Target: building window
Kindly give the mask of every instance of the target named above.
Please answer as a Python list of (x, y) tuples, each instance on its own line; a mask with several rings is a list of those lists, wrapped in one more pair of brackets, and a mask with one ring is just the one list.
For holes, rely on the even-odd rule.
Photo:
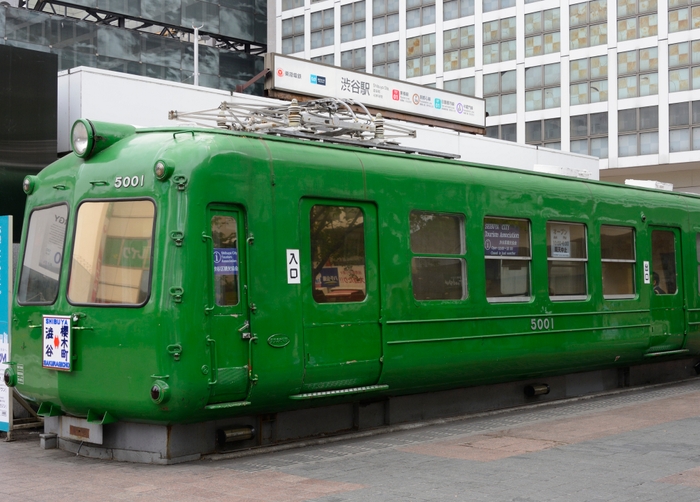
[(687, 0), (669, 0), (668, 5), (669, 9), (668, 30), (671, 33), (693, 29), (700, 28), (700, 6), (696, 5), (688, 6), (689, 3), (695, 4), (700, 3), (698, 0), (693, 0), (690, 2)]
[(531, 261), (530, 244), (530, 225), (528, 220), (485, 217), (484, 222), (484, 245), (486, 276), (486, 295), (489, 302), (524, 301), (530, 300), (530, 265)]
[(596, 113), (596, 114), (572, 116), (570, 119), (570, 134), (571, 138), (570, 147), (572, 153), (577, 153), (595, 156), (601, 158), (608, 158), (608, 112)]
[(472, 25), (444, 31), (444, 71), (449, 71), (474, 67), (475, 63), (475, 26)]
[(491, 138), (504, 140), (506, 141), (517, 142), (517, 126), (514, 122), (513, 124), (504, 124), (486, 127), (486, 132), (485, 136)]
[(617, 4), (618, 24), (617, 22), (618, 37), (618, 41), (622, 41), (653, 36), (658, 35), (658, 27), (657, 0), (618, 0)]
[(365, 1), (361, 1), (341, 6), (341, 42), (345, 42), (365, 38), (366, 30), (366, 12)]
[(557, 150), (561, 150), (561, 118), (549, 119), (526, 122), (525, 126), (526, 130), (526, 143), (530, 144), (539, 145)]
[(400, 72), (399, 71), (399, 42), (397, 41), (374, 45), (373, 48), (373, 74), (395, 79), (399, 79)]
[(497, 63), (497, 62), (514, 60), (516, 56), (516, 17), (509, 18), (483, 23), (483, 59), (484, 64)]
[(332, 45), (334, 44), (334, 8), (324, 10), (310, 13), (310, 33), (311, 41), (310, 45), (311, 49)]
[(674, 152), (694, 150), (700, 150), (700, 101), (695, 101), (681, 103), (671, 104), (669, 108), (670, 129), (669, 134), (670, 152)]
[(432, 74), (436, 73), (436, 41), (435, 33), (406, 39), (406, 44), (407, 52), (406, 59), (406, 77), (409, 78)]
[(626, 298), (634, 297), (635, 292), (635, 243), (634, 228), (628, 227), (601, 225), (601, 250), (603, 294), (605, 299)]
[(366, 70), (366, 50), (365, 47), (341, 52), (341, 67), (347, 69), (365, 72)]
[(407, 29), (432, 24), (434, 24), (436, 19), (435, 0), (406, 0), (406, 23)]
[(525, 15), (525, 57), (539, 56), (545, 54), (555, 53), (560, 51), (560, 9), (556, 8), (540, 12), (536, 12)]
[(525, 68), (525, 85), (526, 89), (525, 100), (525, 107), (526, 111), (556, 108), (561, 106), (561, 89), (560, 85), (561, 77), (561, 66), (559, 62), (554, 64)]
[(460, 300), (466, 298), (466, 252), (464, 228), (464, 217), (458, 214), (438, 213), (419, 211), (410, 211), (410, 244), (413, 255), (411, 263), (413, 296), (417, 300)]
[(596, 57), (586, 58), (570, 61), (570, 105), (574, 105), (600, 102), (608, 101), (608, 83), (607, 79), (608, 71), (608, 56), (598, 56)]
[(582, 224), (563, 222), (547, 222), (547, 251), (548, 261), (549, 295), (552, 300), (570, 300), (585, 299), (587, 295), (587, 250), (586, 227)]
[(282, 11), (285, 11), (305, 6), (304, 5), (304, 0), (282, 0)]
[(692, 89), (700, 89), (700, 41), (694, 41), (675, 44), (669, 44), (669, 92), (675, 92), (684, 91)]
[(326, 55), (312, 57), (311, 60), (312, 61), (329, 65), (334, 65), (334, 54), (328, 54)]
[(300, 52), (304, 51), (304, 16), (302, 15), (287, 19), (282, 20), (282, 52), (285, 54)]
[[(619, 145), (618, 152), (619, 157), (623, 157), (650, 154), (657, 154), (659, 149), (658, 122), (658, 107), (652, 106), (636, 109), (622, 110), (618, 111), (618, 141)], [(630, 132), (634, 134), (627, 134)]]
[(475, 96), (475, 77), (466, 77), (464, 78), (445, 81), (443, 86), (445, 90), (469, 96)]
[(486, 110), (490, 116), (508, 114), (516, 112), (516, 70), (484, 75), (483, 79)]
[(658, 94), (658, 47), (649, 48), (618, 53), (618, 98), (620, 99)]
[(475, 11), (475, 0), (451, 0), (449, 1), (445, 1), (443, 5), (443, 19), (445, 21), (474, 15)]
[(373, 35), (381, 35), (398, 31), (399, 27), (399, 0), (375, 0), (372, 2), (373, 16)]
[(488, 12), (515, 6), (516, 4), (515, 0), (483, 0), (483, 12)]
[(571, 5), (569, 9), (570, 19), (570, 49), (575, 49), (607, 44), (607, 0), (595, 0), (593, 1), (580, 3)]

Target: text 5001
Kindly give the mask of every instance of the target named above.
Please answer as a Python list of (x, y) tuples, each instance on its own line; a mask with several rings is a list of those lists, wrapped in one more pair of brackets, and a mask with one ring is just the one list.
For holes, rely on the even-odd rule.
[(124, 176), (126, 177), (119, 176), (115, 178), (114, 188), (120, 189), (118, 188), (139, 187), (144, 187), (144, 175), (139, 176), (130, 176), (132, 177)]

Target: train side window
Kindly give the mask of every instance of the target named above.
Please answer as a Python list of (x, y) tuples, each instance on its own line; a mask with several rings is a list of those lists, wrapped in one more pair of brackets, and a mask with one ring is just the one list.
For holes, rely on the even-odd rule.
[(211, 224), (214, 258), (214, 281), (216, 301), (217, 306), (233, 306), (239, 303), (239, 282), (237, 221), (234, 217), (225, 215), (214, 215), (211, 219)]
[(411, 262), (413, 295), (416, 300), (463, 300), (466, 296), (466, 272), (464, 222), (464, 217), (459, 214), (440, 213), (420, 211), (410, 211), (410, 246), (414, 255)]
[(365, 266), (365, 248), (364, 215), (360, 207), (316, 205), (311, 208), (310, 220), (313, 299), (318, 303), (361, 302), (366, 298)]
[(585, 299), (587, 294), (587, 251), (586, 228), (584, 224), (551, 221), (547, 223), (547, 249), (548, 261), (549, 295), (552, 300), (576, 300)]
[(75, 237), (68, 290), (68, 300), (74, 304), (103, 304), (142, 305), (147, 301), (150, 291), (151, 260), (155, 215), (155, 206), (152, 200), (119, 200), (115, 201), (86, 201), (79, 206), (77, 213)]
[(52, 304), (57, 299), (60, 272), (62, 267), (64, 246), (68, 213), (68, 205), (62, 204), (34, 210), (30, 215), (23, 260), (18, 291), (18, 303), (23, 304)]
[(605, 299), (626, 298), (634, 297), (635, 293), (635, 240), (634, 229), (629, 227), (601, 225), (601, 250), (603, 294)]
[(484, 221), (484, 242), (486, 277), (486, 295), (489, 302), (503, 302), (526, 301), (530, 299), (530, 269), (531, 259), (530, 224), (528, 220), (504, 218), (486, 217)]

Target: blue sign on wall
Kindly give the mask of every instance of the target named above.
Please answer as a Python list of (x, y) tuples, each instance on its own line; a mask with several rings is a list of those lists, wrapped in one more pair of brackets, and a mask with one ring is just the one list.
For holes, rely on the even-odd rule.
[[(4, 373), (7, 363), (10, 359), (10, 327), (9, 320), (12, 282), (11, 270), (12, 266), (12, 216), (0, 216), (0, 374)], [(9, 431), (11, 419), (11, 390), (0, 379), (0, 431)]]
[(339, 275), (337, 267), (324, 267), (321, 272), (321, 281), (322, 287), (329, 288), (334, 288), (339, 287)]

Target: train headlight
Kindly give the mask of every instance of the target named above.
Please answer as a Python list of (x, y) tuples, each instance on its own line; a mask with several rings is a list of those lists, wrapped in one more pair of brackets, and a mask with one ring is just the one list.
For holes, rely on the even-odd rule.
[(154, 166), (154, 173), (157, 179), (161, 181), (167, 180), (172, 174), (175, 168), (162, 160), (158, 160)]
[(152, 385), (150, 391), (150, 396), (153, 402), (157, 404), (164, 404), (169, 400), (170, 396), (170, 389), (167, 383), (161, 380), (156, 380)]
[(24, 178), (22, 186), (25, 193), (25, 194), (30, 195), (34, 191), (36, 184), (36, 177), (29, 175)]
[(91, 152), (94, 145), (94, 131), (91, 123), (87, 120), (83, 119), (79, 119), (74, 124), (71, 133), (71, 143), (73, 150), (78, 157), (84, 158)]
[(17, 383), (17, 375), (15, 370), (11, 367), (5, 369), (4, 376), (4, 383), (9, 387), (15, 387)]

